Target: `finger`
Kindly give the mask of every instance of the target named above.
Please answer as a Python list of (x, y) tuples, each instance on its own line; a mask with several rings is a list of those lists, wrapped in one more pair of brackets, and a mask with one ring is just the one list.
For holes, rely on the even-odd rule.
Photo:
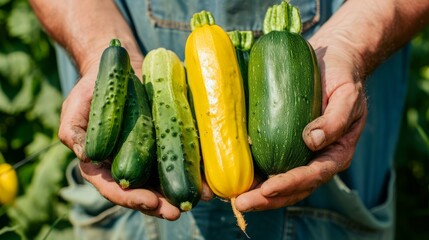
[(263, 182), (260, 187), (246, 193), (244, 193), (237, 197), (236, 204), (239, 211), (267, 210), (294, 204), (309, 196), (317, 188), (331, 179), (337, 173), (344, 170), (349, 167), (355, 148), (358, 137), (364, 126), (365, 121), (359, 121), (354, 123), (349, 132), (336, 142), (325, 148), (323, 151), (319, 152), (317, 158), (310, 162), (308, 166), (301, 166), (282, 174), (275, 175)]
[(286, 206), (292, 205), (308, 196), (308, 194), (304, 193), (299, 193), (294, 195), (288, 196), (284, 196), (268, 197), (263, 195), (260, 188), (258, 188), (242, 194), (238, 196), (236, 200), (236, 204), (237, 210), (241, 212), (258, 211), (266, 210), (275, 209)]
[(181, 215), (181, 211), (176, 207), (170, 204), (165, 197), (164, 197), (160, 194), (156, 192), (157, 193), (155, 193), (158, 198), (158, 205), (156, 209), (152, 210), (144, 210), (140, 212), (144, 213), (144, 214), (164, 219), (171, 221), (177, 220), (180, 216)]
[(298, 167), (282, 174), (275, 175), (266, 180), (260, 187), (251, 191), (242, 194), (238, 197), (236, 202), (237, 208), (241, 211), (249, 211), (273, 209), (294, 204), (310, 195), (313, 191), (323, 183), (331, 179), (335, 173), (337, 168), (335, 162), (325, 159), (319, 158), (311, 163), (309, 166)]
[(202, 185), (202, 189), (201, 200), (205, 201), (209, 201), (210, 200), (214, 197), (214, 193), (213, 192), (208, 185), (207, 182), (203, 181)]
[[(206, 180), (205, 176), (204, 171), (201, 172), (202, 190), (200, 199), (204, 201), (208, 201), (212, 199), (214, 197), (214, 193), (213, 192), (209, 186)], [(203, 165), (202, 161), (201, 164), (202, 165)]]
[(126, 207), (142, 211), (156, 210), (159, 206), (158, 196), (153, 192), (147, 189), (131, 189), (125, 190), (120, 187), (113, 179), (110, 173), (110, 170), (102, 166), (102, 164), (98, 165), (94, 164), (90, 162), (84, 162), (80, 161), (80, 165), (81, 172), (83, 177), (95, 187), (100, 193), (103, 196), (110, 201), (116, 204)]
[(329, 96), (329, 102), (322, 116), (321, 116), (310, 123), (304, 128), (302, 136), (305, 143), (312, 151), (320, 150), (336, 141), (346, 133), (347, 133), (353, 123), (358, 121), (364, 117), (366, 112), (366, 100), (362, 91), (362, 87), (361, 83), (348, 83), (341, 86), (333, 92), (331, 96)]
[(86, 127), (88, 122), (88, 116), (90, 105), (92, 91), (85, 91), (85, 89), (89, 87), (81, 81), (73, 89), (70, 94), (67, 98), (63, 103), (61, 112), (59, 132), (58, 133), (59, 139), (68, 147), (74, 151), (78, 158), (82, 160), (87, 160), (82, 149), (84, 145), (86, 131)]
[(78, 159), (85, 162), (89, 162), (90, 160), (86, 155), (84, 149), (85, 138), (86, 134), (85, 130), (79, 127), (73, 126), (69, 129), (72, 133), (72, 138), (73, 144), (72, 149), (73, 151), (76, 155)]
[(311, 162), (308, 166), (304, 166), (293, 169), (285, 173), (276, 175), (270, 178), (261, 185), (261, 194), (267, 197), (284, 196), (291, 196), (302, 193), (309, 194), (312, 192), (322, 184), (326, 182), (334, 176), (338, 169), (337, 163), (329, 159), (328, 155), (319, 158)]
[(330, 180), (336, 174), (348, 168), (351, 162), (357, 141), (364, 125), (364, 121), (357, 121), (351, 128), (350, 132), (349, 132), (336, 142), (330, 145), (320, 152), (318, 154), (316, 158), (311, 161), (308, 165), (295, 168), (285, 173), (276, 175), (270, 178), (261, 185), (261, 189), (263, 196), (272, 197), (279, 195), (284, 196), (290, 196), (299, 193), (304, 193), (309, 194), (312, 192), (322, 184)]

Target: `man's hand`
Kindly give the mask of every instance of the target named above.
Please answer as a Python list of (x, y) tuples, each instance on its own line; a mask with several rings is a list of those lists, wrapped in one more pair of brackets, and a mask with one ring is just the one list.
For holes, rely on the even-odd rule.
[(170, 220), (178, 219), (181, 213), (177, 208), (168, 203), (160, 193), (152, 189), (123, 190), (112, 180), (109, 164), (93, 165), (84, 153), (84, 144), (90, 106), (94, 86), (98, 71), (99, 60), (102, 52), (108, 45), (109, 41), (114, 38), (120, 39), (123, 46), (128, 50), (133, 67), (137, 76), (141, 76), (141, 65), (143, 57), (137, 44), (132, 31), (120, 12), (114, 1), (86, 1), (66, 0), (59, 2), (55, 2), (48, 0), (31, 0), (30, 3), (34, 11), (47, 33), (69, 53), (81, 75), (80, 79), (64, 102), (62, 107), (59, 134), (60, 140), (74, 152), (80, 160), (80, 167), (82, 175), (87, 181), (93, 184), (103, 196), (116, 204), (135, 209), (147, 214)]
[(337, 47), (316, 49), (321, 73), (323, 96), (323, 115), (307, 125), (303, 132), (303, 139), (308, 147), (317, 154), (315, 158), (306, 166), (299, 167), (284, 173), (276, 175), (257, 185), (255, 189), (240, 195), (236, 201), (236, 206), (239, 211), (248, 211), (273, 209), (294, 204), (310, 195), (318, 187), (329, 180), (336, 174), (346, 169), (350, 164), (359, 137), (364, 127), (367, 114), (367, 106), (361, 79), (356, 75), (352, 57), (345, 54)]
[[(99, 164), (91, 163), (85, 154), (84, 150), (85, 136), (93, 89), (97, 75), (98, 67), (98, 62), (95, 61), (75, 86), (63, 104), (62, 109), (60, 122), (59, 137), (64, 144), (74, 151), (77, 156), (80, 160), (80, 168), (82, 176), (89, 182), (107, 199), (116, 204), (137, 210), (149, 215), (170, 220), (174, 220), (180, 218), (180, 210), (171, 204), (164, 198), (160, 192), (153, 189), (137, 189), (123, 190), (113, 179), (110, 172), (110, 164), (106, 162)], [(135, 69), (142, 64), (137, 63)], [(139, 75), (141, 71), (136, 71)]]
[(305, 198), (318, 187), (332, 178), (335, 174), (344, 170), (349, 167), (358, 140), (365, 124), (367, 113), (367, 105), (363, 87), (364, 78), (397, 49), (404, 45), (417, 32), (429, 22), (429, 2), (414, 0), (384, 0), (380, 1), (360, 0), (350, 0), (345, 2), (335, 14), (320, 28), (310, 40), (311, 45), (315, 48), (321, 72), (323, 95), (323, 115), (307, 125), (303, 132), (303, 139), (309, 148), (316, 152), (316, 156), (307, 166), (303, 166), (275, 176), (258, 185), (255, 189), (241, 195), (236, 199), (236, 206), (238, 210), (245, 211), (271, 209), (293, 204)]

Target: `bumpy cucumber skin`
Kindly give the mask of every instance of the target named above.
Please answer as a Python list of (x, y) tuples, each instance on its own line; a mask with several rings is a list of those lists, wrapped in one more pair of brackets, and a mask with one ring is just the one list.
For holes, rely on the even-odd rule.
[(105, 49), (101, 57), (98, 74), (96, 81), (92, 99), (86, 136), (85, 147), (86, 156), (93, 161), (102, 161), (108, 158), (112, 152), (118, 138), (122, 124), (123, 114), (123, 107), (125, 103), (128, 81), (132, 71), (130, 63), (130, 59), (127, 50), (118, 44), (119, 40), (114, 39), (109, 47)]
[(185, 72), (184, 66), (175, 53), (169, 50), (160, 48), (150, 51), (146, 56), (143, 65), (143, 79), (149, 98), (152, 103), (152, 114), (154, 122), (156, 135), (158, 162), (158, 170), (161, 188), (165, 196), (169, 202), (178, 207), (183, 211), (187, 211), (195, 207), (201, 197), (202, 183), (200, 169), (200, 164), (201, 158), (198, 138), (195, 123), (187, 97), (187, 92)]
[(111, 169), (112, 176), (119, 185), (124, 189), (141, 187), (145, 184), (149, 177), (153, 166), (156, 161), (156, 154), (155, 131), (153, 125), (149, 101), (144, 87), (140, 80), (133, 74), (129, 81), (127, 98), (124, 109), (124, 115), (122, 131), (118, 141)]
[(305, 126), (321, 114), (321, 86), (319, 70), (314, 52), (311, 46), (298, 34), (281, 31), (274, 31), (260, 37), (253, 46), (250, 54), (248, 87), (249, 91), (249, 118), (248, 129), (252, 144), (251, 148), (255, 163), (267, 176), (285, 172), (296, 167), (307, 164), (313, 154), (305, 144), (302, 138), (302, 132)]

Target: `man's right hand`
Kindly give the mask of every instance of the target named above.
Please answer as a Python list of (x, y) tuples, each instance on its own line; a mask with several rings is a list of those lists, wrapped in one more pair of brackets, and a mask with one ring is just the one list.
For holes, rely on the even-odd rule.
[[(153, 189), (137, 189), (123, 190), (113, 179), (110, 172), (110, 164), (94, 164), (86, 156), (84, 150), (85, 137), (93, 90), (98, 70), (98, 61), (91, 66), (87, 72), (78, 82), (65, 100), (62, 107), (60, 122), (59, 136), (60, 140), (74, 152), (80, 160), (80, 168), (82, 176), (89, 182), (107, 199), (116, 204), (137, 210), (149, 215), (170, 220), (177, 220), (180, 216), (180, 210), (169, 203), (160, 193)], [(140, 67), (141, 64), (134, 64)]]

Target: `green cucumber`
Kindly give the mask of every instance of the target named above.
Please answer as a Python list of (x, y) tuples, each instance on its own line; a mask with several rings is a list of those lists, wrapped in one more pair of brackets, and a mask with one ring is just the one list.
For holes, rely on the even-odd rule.
[(129, 81), (127, 98), (124, 109), (124, 115), (122, 131), (118, 141), (111, 168), (112, 177), (123, 189), (132, 188), (138, 188), (143, 186), (149, 178), (153, 166), (156, 161), (156, 154), (155, 131), (153, 125), (149, 101), (144, 87), (140, 80), (133, 74)]
[(129, 55), (125, 48), (121, 47), (121, 42), (117, 39), (112, 39), (108, 48), (103, 51), (100, 61), (97, 79), (96, 80), (92, 98), (86, 135), (85, 146), (85, 152), (87, 157), (93, 161), (101, 161), (106, 159), (110, 156), (118, 138), (121, 128), (123, 116), (123, 108), (126, 97), (128, 81), (132, 72)]
[(267, 176), (285, 172), (293, 168), (307, 164), (311, 158), (312, 154), (302, 139), (302, 132), (305, 126), (321, 114), (321, 83), (319, 69), (313, 47), (300, 35), (301, 25), (298, 9), (283, 1), (280, 5), (275, 5), (267, 11), (264, 26), (264, 34), (254, 44), (250, 52), (248, 85), (249, 89), (249, 117), (248, 128), (251, 141), (251, 150), (256, 164)]
[(200, 169), (200, 163), (201, 159), (199, 143), (195, 123), (187, 97), (187, 89), (184, 65), (173, 51), (160, 48), (151, 51), (147, 54), (143, 63), (143, 81), (152, 105), (152, 114), (154, 122), (156, 135), (158, 162), (158, 172), (162, 191), (168, 201), (179, 208), (183, 211), (189, 211), (197, 204), (200, 198), (202, 189), (202, 183)]

